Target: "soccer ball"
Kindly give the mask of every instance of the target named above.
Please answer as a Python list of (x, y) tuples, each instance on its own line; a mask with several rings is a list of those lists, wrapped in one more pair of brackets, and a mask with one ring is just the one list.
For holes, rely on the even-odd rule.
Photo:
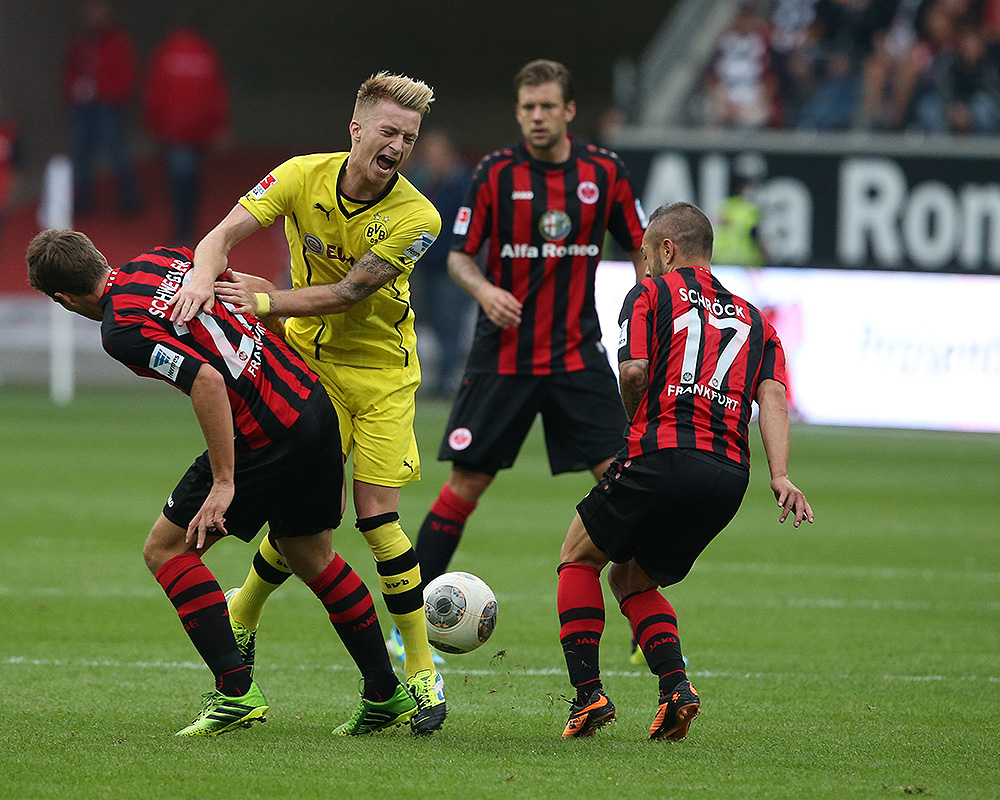
[(464, 572), (448, 572), (432, 580), (424, 589), (424, 609), (429, 643), (440, 651), (452, 654), (467, 653), (477, 648), (489, 639), (493, 632), (497, 618), (497, 605), (494, 594), (488, 585), (478, 577)]

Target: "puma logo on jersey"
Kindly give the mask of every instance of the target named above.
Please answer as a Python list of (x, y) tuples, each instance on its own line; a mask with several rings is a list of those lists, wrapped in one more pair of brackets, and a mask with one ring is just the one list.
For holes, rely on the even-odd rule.
[(328, 222), (330, 219), (330, 215), (333, 209), (328, 210), (323, 207), (320, 203), (316, 203), (313, 208), (322, 211), (325, 215)]

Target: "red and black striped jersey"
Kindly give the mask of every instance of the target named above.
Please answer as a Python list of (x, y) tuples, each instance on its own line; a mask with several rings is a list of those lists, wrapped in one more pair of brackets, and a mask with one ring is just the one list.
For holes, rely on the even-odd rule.
[(487, 241), (486, 278), (511, 293), (523, 304), (522, 321), (518, 327), (501, 330), (480, 310), (467, 372), (492, 372), (508, 375), (541, 375), (576, 371), (606, 361), (595, 304), (595, 273), (608, 231), (627, 252), (640, 249), (646, 218), (630, 184), (627, 168), (617, 155), (597, 146), (573, 143), (570, 158), (559, 165), (533, 160), (524, 143), (486, 156), (477, 166), (467, 197), (455, 220), (452, 249), (475, 256)]
[(627, 294), (620, 317), (619, 363), (633, 359), (649, 359), (649, 385), (633, 417), (627, 439), (628, 457), (668, 448), (695, 449), (710, 452), (749, 468), (748, 428), (757, 387), (764, 378), (786, 383), (784, 351), (773, 327), (755, 306), (728, 291), (706, 268), (683, 267), (659, 277), (646, 279)]
[(225, 381), (233, 414), (237, 445), (256, 449), (277, 440), (295, 423), (318, 379), (297, 354), (253, 316), (235, 314), (228, 305), (217, 300), (210, 314), (203, 312), (187, 324), (170, 322), (168, 301), (186, 281), (193, 255), (188, 248), (158, 248), (153, 250), (112, 271), (100, 302), (103, 311), (102, 340), (105, 351), (138, 375), (165, 380), (189, 394), (198, 371), (205, 362), (220, 372)]

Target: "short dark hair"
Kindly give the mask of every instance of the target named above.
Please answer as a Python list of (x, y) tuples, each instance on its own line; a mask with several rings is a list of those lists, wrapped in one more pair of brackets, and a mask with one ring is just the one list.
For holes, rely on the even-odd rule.
[(51, 297), (60, 292), (84, 296), (95, 290), (108, 268), (107, 262), (88, 237), (82, 233), (70, 230), (46, 229), (37, 234), (29, 244), (26, 254), (29, 284), (35, 289)]
[(514, 89), (517, 94), (522, 86), (536, 86), (547, 83), (556, 82), (560, 87), (564, 102), (569, 102), (575, 100), (575, 89), (572, 76), (568, 69), (561, 63), (545, 59), (538, 59), (528, 63), (518, 71), (513, 80)]
[(711, 259), (714, 242), (714, 234), (711, 222), (701, 209), (689, 202), (675, 202), (657, 207), (649, 216), (647, 230), (651, 230), (658, 239), (670, 238), (683, 253), (691, 257)]

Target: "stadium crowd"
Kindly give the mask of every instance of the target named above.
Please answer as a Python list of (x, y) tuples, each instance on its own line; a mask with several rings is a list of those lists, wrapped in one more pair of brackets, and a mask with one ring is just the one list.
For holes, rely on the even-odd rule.
[(713, 127), (763, 129), (908, 131), (921, 133), (994, 134), (1000, 129), (1000, 0), (767, 0), (740, 4), (732, 22), (718, 38), (712, 59), (689, 104), (692, 122)]

